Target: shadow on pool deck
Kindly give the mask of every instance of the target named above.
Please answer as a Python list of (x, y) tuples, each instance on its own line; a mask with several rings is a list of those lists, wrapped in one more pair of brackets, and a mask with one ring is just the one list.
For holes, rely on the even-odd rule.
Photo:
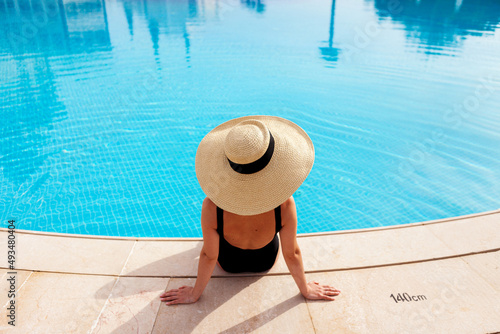
[[(306, 301), (300, 294), (281, 256), (268, 274), (240, 275), (227, 274), (217, 267), (200, 300), (193, 304), (168, 306), (160, 302), (159, 296), (163, 291), (183, 285), (194, 285), (197, 271), (197, 262), (202, 243), (200, 239), (181, 240), (76, 236), (24, 231), (16, 231), (16, 327), (8, 326), (5, 312), (9, 301), (6, 284), (0, 296), (4, 314), (0, 323), (0, 332), (17, 333), (241, 333), (466, 333), (492, 333), (500, 330), (500, 210), (484, 213), (430, 222), (382, 228), (299, 236), (298, 241), (304, 257), (307, 279), (331, 284), (343, 291), (334, 301)], [(0, 248), (7, 249), (7, 231), (0, 229)], [(7, 264), (6, 257), (0, 261), (2, 280), (7, 279)], [(407, 301), (398, 298), (399, 294), (407, 297)]]

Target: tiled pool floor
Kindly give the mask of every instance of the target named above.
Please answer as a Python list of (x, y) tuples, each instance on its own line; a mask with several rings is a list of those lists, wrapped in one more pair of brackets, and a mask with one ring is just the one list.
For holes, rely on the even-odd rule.
[(307, 278), (333, 285), (343, 291), (334, 301), (306, 301), (300, 294), (281, 256), (273, 269), (265, 275), (233, 275), (224, 273), (218, 266), (200, 300), (196, 304), (167, 306), (158, 299), (164, 290), (195, 283), (201, 239), (177, 239), (113, 238), (51, 234), (17, 231), (16, 257), (16, 328), (9, 326), (5, 315), (8, 302), (7, 229), (0, 230), (0, 248), (6, 251), (0, 262), (2, 280), (0, 333), (305, 333), (491, 333), (500, 331), (500, 210), (484, 213), (430, 222), (390, 227), (299, 236), (299, 242), (303, 255)]

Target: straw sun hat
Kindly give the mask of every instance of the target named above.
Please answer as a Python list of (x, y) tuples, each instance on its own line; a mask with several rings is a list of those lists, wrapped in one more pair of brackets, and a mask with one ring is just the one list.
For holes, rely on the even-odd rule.
[(299, 187), (309, 174), (314, 162), (314, 148), (311, 140), (304, 130), (294, 123), (283, 118), (272, 116), (247, 116), (230, 120), (216, 127), (204, 137), (198, 147), (195, 161), (196, 175), (203, 191), (216, 205), (224, 210), (240, 215), (254, 215), (269, 211), (277, 207), (288, 199)]

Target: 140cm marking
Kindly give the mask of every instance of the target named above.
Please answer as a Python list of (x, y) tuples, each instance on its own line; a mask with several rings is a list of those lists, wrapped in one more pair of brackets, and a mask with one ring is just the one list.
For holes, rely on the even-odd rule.
[(407, 302), (414, 301), (426, 300), (427, 298), (423, 295), (410, 296), (408, 293), (402, 293), (404, 294), (398, 293), (397, 297), (392, 294), (391, 293), (390, 297), (393, 298), (396, 303), (400, 302), (409, 301)]

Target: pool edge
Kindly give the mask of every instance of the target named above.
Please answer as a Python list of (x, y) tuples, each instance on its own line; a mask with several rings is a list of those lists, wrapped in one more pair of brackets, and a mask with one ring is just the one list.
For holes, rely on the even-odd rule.
[[(500, 207), (499, 209), (464, 215), (426, 221), (411, 223), (359, 229), (333, 231), (305, 233), (300, 233), (296, 236), (301, 238), (308, 237), (359, 233), (370, 232), (385, 230), (399, 229), (434, 224), (443, 223), (451, 221), (466, 219), (490, 215), (495, 214), (500, 212)], [(50, 236), (72, 238), (104, 239), (109, 240), (121, 240), (144, 241), (200, 241), (204, 239), (201, 237), (132, 237), (110, 236), (76, 234), (57, 232), (47, 232), (16, 229), (16, 233), (31, 234), (42, 236)], [(6, 228), (0, 227), (0, 232), (6, 232), (10, 230)]]

